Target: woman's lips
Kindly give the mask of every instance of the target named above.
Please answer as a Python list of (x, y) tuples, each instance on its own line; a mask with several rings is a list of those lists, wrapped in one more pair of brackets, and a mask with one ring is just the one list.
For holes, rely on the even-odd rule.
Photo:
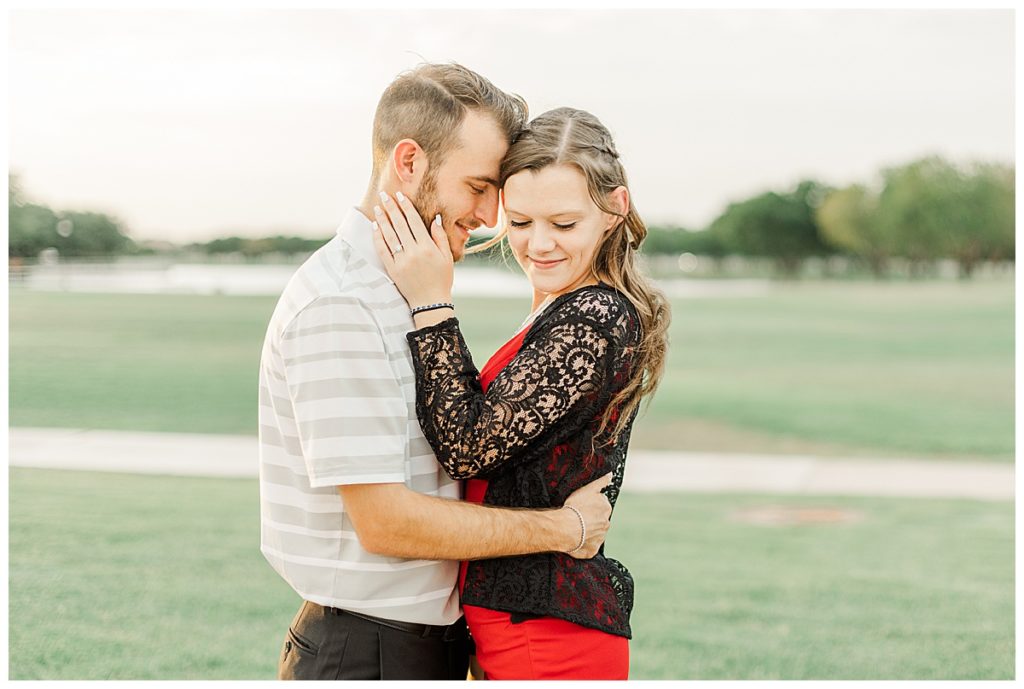
[(561, 263), (564, 259), (551, 260), (547, 261), (542, 261), (537, 259), (531, 258), (531, 262), (539, 269), (548, 269), (553, 267)]

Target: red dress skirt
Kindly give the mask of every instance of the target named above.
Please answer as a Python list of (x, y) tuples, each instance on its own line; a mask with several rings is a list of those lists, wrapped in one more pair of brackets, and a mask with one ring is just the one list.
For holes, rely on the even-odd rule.
[[(465, 616), (476, 646), (477, 659), (490, 680), (519, 680), (628, 679), (629, 653), (628, 639), (552, 617), (535, 618), (512, 624), (510, 613), (471, 605), (463, 605)], [(485, 392), (496, 376), (517, 354), (529, 328), (525, 328), (496, 352), (481, 370), (480, 381)], [(469, 479), (466, 486), (465, 500), (482, 504), (487, 488), (487, 480)], [(463, 589), (468, 564), (463, 562), (460, 569), (459, 588)]]

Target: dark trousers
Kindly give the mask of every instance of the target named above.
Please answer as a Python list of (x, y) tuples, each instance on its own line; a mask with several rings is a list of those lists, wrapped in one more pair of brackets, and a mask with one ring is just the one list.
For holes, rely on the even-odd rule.
[(434, 627), (369, 619), (344, 611), (304, 601), (287, 632), (278, 664), (278, 680), (465, 680), (468, 668), (469, 642), (464, 618), (449, 627)]

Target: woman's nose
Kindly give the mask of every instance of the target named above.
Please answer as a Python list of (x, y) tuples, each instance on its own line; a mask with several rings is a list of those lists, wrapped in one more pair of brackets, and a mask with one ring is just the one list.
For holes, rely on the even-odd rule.
[(550, 232), (543, 228), (535, 228), (531, 231), (529, 246), (531, 251), (540, 252), (547, 252), (552, 250), (555, 246), (554, 238)]

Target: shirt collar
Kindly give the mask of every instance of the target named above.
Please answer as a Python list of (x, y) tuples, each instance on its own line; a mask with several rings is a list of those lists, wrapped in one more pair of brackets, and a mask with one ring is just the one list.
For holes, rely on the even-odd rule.
[(338, 236), (353, 249), (357, 255), (365, 260), (368, 264), (381, 273), (393, 284), (376, 250), (373, 240), (374, 229), (370, 220), (357, 208), (353, 207), (348, 212), (337, 231)]

